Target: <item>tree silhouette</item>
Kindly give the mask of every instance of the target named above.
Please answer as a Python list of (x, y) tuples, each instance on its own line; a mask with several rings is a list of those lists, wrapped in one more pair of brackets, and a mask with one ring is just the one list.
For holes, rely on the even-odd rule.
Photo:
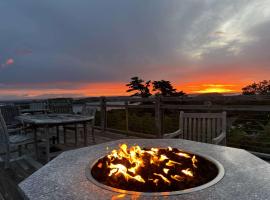
[(146, 81), (146, 82), (138, 77), (132, 77), (130, 83), (129, 83), (125, 85), (129, 87), (130, 88), (126, 91), (129, 92), (135, 92), (133, 91), (137, 92), (131, 95), (132, 96), (139, 96), (143, 98), (145, 98), (150, 96), (153, 94), (151, 94), (149, 89), (151, 81), (150, 80)]
[(182, 96), (186, 94), (183, 91), (177, 92), (175, 88), (174, 89), (170, 81), (162, 80), (159, 81), (154, 81), (152, 82), (153, 86), (153, 91), (159, 91), (155, 94), (158, 95), (159, 95), (167, 97), (174, 96), (174, 97), (178, 96)]
[(246, 86), (247, 87), (242, 88), (242, 94), (245, 95), (270, 95), (270, 80), (266, 81), (268, 80), (264, 80), (258, 83), (255, 83), (255, 82), (250, 85)]

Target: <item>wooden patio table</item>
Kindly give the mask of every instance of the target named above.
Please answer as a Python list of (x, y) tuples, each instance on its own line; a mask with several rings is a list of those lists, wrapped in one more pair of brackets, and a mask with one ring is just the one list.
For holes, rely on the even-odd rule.
[(44, 134), (45, 138), (46, 148), (46, 161), (48, 162), (50, 159), (50, 149), (49, 132), (49, 128), (51, 127), (55, 127), (71, 124), (77, 125), (78, 124), (83, 124), (84, 130), (84, 145), (87, 146), (87, 123), (94, 119), (94, 117), (92, 116), (86, 116), (74, 114), (39, 114), (37, 115), (22, 115), (15, 117), (20, 121), (25, 124), (31, 125), (34, 129), (35, 144), (35, 148), (36, 154), (38, 150), (37, 137), (37, 128), (43, 128), (45, 132), (41, 133)]
[(50, 110), (48, 109), (23, 109), (19, 111), (22, 113), (27, 113), (31, 114), (40, 113), (45, 114)]

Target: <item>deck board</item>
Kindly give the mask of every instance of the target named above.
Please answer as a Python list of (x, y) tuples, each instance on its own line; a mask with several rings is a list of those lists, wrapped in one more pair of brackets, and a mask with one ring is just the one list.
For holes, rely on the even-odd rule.
[[(24, 156), (23, 158), (13, 161), (9, 169), (4, 169), (4, 164), (0, 161), (0, 200), (18, 200), (23, 199), (18, 188), (18, 184), (29, 176), (41, 167), (42, 167), (42, 163), (45, 164), (44, 160), (40, 159), (36, 162), (32, 157)], [(104, 133), (96, 129), (95, 134), (96, 144), (102, 143), (119, 139), (130, 138), (136, 138), (131, 136), (129, 138), (125, 135), (109, 132)], [(77, 148), (83, 147), (83, 143), (82, 139), (78, 139), (80, 145), (76, 146), (73, 143), (74, 134), (70, 133), (68, 136), (68, 143), (64, 145), (55, 145), (59, 148), (64, 151), (72, 149)], [(90, 145), (95, 145), (92, 141), (91, 134), (88, 139)], [(42, 152), (42, 147), (41, 150)]]
[[(23, 180), (29, 176), (41, 167), (42, 167), (42, 163), (45, 164), (44, 160), (40, 159), (39, 162), (36, 161), (32, 158), (28, 156), (24, 156), (22, 159), (11, 162), (11, 168), (6, 171), (3, 167), (3, 162), (0, 162), (0, 200), (18, 200), (23, 199), (19, 191), (18, 184)], [(99, 130), (95, 131), (96, 144), (102, 143), (119, 139), (132, 138), (138, 138), (133, 136), (129, 136), (121, 134), (109, 132), (104, 133)], [(76, 147), (74, 143), (74, 133), (68, 134), (68, 143), (64, 145), (55, 145), (63, 151), (69, 150), (71, 149), (83, 147), (83, 141), (79, 138), (79, 145)], [(89, 141), (89, 145), (93, 145), (91, 136), (89, 136), (88, 141)]]

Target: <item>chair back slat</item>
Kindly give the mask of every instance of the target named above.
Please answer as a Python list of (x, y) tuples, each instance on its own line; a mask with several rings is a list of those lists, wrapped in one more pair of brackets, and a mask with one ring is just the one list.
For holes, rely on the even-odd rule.
[(201, 139), (197, 141), (207, 142), (205, 141), (207, 140), (205, 140), (207, 132), (206, 131), (206, 119), (204, 118), (202, 118), (202, 123), (201, 136), (199, 138)]
[(14, 105), (3, 105), (5, 106), (0, 106), (0, 111), (1, 109), (2, 116), (4, 120), (7, 125), (10, 125), (18, 123), (18, 121), (14, 118), (19, 115), (20, 115), (20, 112), (18, 107)]
[(67, 98), (58, 98), (56, 99), (49, 99), (47, 100), (48, 108), (51, 111), (49, 112), (56, 113), (71, 113), (69, 114), (73, 113), (73, 109), (71, 99)]
[(198, 123), (197, 129), (197, 133), (195, 141), (200, 141), (201, 139), (200, 140), (201, 134), (199, 134), (199, 132), (202, 128), (201, 127), (202, 123), (202, 119), (198, 118), (200, 119), (197, 119)]
[(222, 131), (226, 131), (226, 112), (220, 113), (185, 113), (181, 111), (180, 114), (179, 124), (182, 131), (182, 135), (183, 139), (185, 139), (202, 142), (211, 143), (212, 143), (212, 139), (216, 137), (221, 134)]
[(86, 105), (84, 105), (82, 109), (82, 115), (93, 116), (95, 116), (96, 112), (96, 108)]
[(49, 106), (49, 110), (53, 113), (73, 113), (72, 105), (66, 104), (52, 104)]
[(92, 125), (95, 125), (95, 120), (96, 110), (98, 110), (94, 107), (90, 106), (86, 104), (82, 107), (82, 113), (80, 114), (87, 116), (94, 116), (94, 119), (92, 121)]
[(0, 110), (0, 144), (8, 144), (9, 141), (8, 136), (9, 138), (8, 133), (8, 132), (6, 124), (1, 112)]
[(31, 102), (29, 106), (31, 110), (39, 110), (46, 109), (46, 105), (45, 102), (33, 102), (32, 104)]
[(198, 122), (196, 118), (193, 118), (192, 134), (192, 140), (196, 140), (198, 132), (197, 127)]
[(188, 118), (188, 133), (190, 134), (187, 134), (189, 140), (191, 140), (192, 130), (192, 118)]

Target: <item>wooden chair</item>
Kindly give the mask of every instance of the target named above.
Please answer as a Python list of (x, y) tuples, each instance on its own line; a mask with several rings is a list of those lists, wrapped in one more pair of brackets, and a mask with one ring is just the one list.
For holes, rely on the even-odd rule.
[[(96, 108), (90, 106), (86, 104), (82, 107), (82, 110), (81, 115), (88, 116), (94, 116), (94, 118), (89, 125), (90, 125), (91, 129), (92, 139), (93, 143), (95, 143), (94, 129), (95, 121)], [(78, 131), (83, 129), (84, 128), (82, 124), (77, 124), (79, 125), (68, 125), (64, 126), (64, 141), (66, 137), (66, 135), (65, 137), (66, 131), (70, 130), (75, 132), (75, 143), (77, 146), (78, 136)]]
[(30, 143), (34, 143), (34, 138), (32, 135), (24, 133), (23, 127), (19, 128), (12, 129), (8, 129), (5, 121), (0, 110), (0, 146), (4, 147), (5, 151), (5, 168), (9, 168), (11, 148), (15, 146), (19, 149), (17, 149), (18, 151), (20, 157), (22, 153), (21, 148), (22, 146)]
[(47, 107), (46, 103), (44, 102), (31, 102), (29, 106), (30, 110), (41, 110), (42, 112), (42, 110), (46, 111)]
[(32, 102), (34, 103), (30, 103), (29, 107), (31, 108), (29, 109), (36, 110), (40, 110), (38, 109), (42, 110), (40, 109), (46, 109), (46, 104), (43, 102)]
[[(73, 112), (72, 99), (68, 98), (56, 98), (52, 99), (48, 99), (47, 102), (48, 110), (49, 113), (66, 114), (74, 114)], [(60, 127), (58, 126), (54, 128), (56, 128), (56, 136), (53, 136), (52, 139), (53, 143), (55, 143), (55, 139), (58, 144), (60, 143)], [(65, 133), (64, 135), (64, 141), (65, 139)]]
[(71, 99), (67, 98), (58, 98), (56, 99), (48, 99), (47, 102), (48, 108), (51, 113), (64, 113), (73, 114), (73, 110), (72, 103)]
[(190, 140), (208, 143), (217, 144), (222, 144), (226, 145), (226, 112), (218, 113), (185, 113), (182, 111), (180, 112), (179, 123), (179, 129), (176, 131), (172, 133), (164, 134), (163, 138), (173, 138), (177, 137)]
[(0, 106), (1, 114), (2, 112), (2, 117), (4, 118), (5, 122), (9, 129), (10, 128), (14, 128), (22, 125), (20, 121), (18, 121), (15, 117), (20, 115), (20, 111), (18, 107), (14, 105), (2, 105), (4, 106)]

